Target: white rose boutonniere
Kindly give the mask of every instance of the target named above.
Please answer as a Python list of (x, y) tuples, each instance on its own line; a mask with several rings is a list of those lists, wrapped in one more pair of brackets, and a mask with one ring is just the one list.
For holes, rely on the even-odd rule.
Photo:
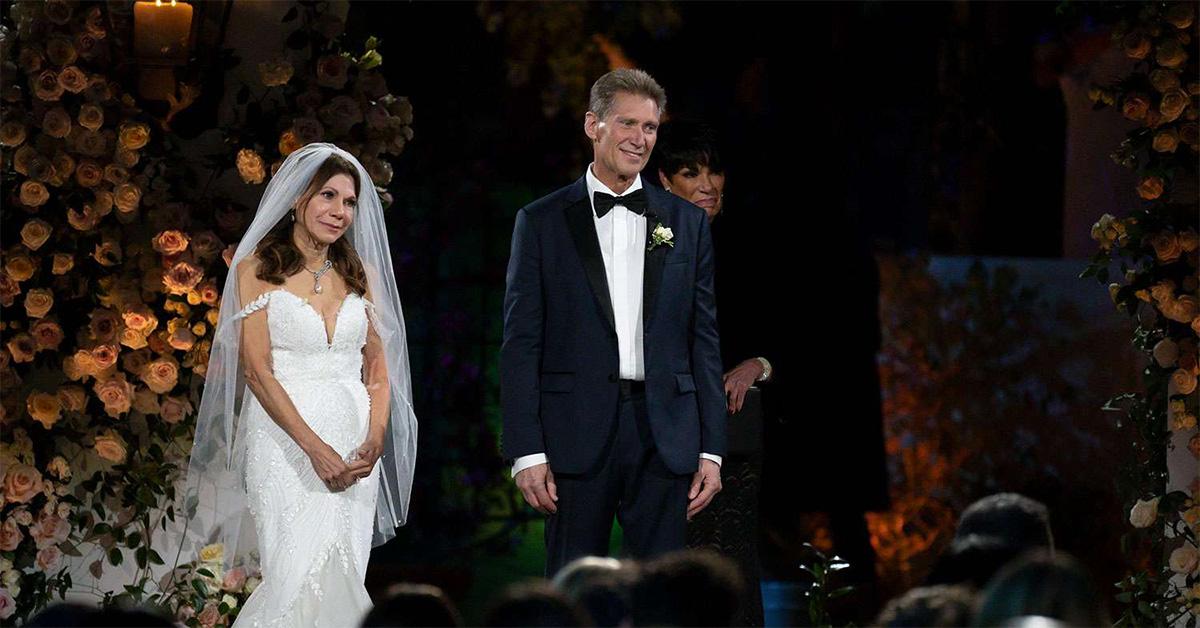
[(670, 247), (674, 247), (673, 232), (670, 228), (665, 226), (659, 222), (656, 227), (651, 231), (650, 242), (648, 250), (651, 251), (660, 246), (665, 245)]

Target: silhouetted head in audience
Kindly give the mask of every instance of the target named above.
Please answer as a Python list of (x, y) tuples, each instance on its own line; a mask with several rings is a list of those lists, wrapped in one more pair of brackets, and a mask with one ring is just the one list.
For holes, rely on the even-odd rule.
[(564, 595), (547, 582), (536, 581), (510, 586), (486, 609), (483, 622), (485, 626), (497, 628), (522, 627), (578, 626), (587, 626), (591, 625), (584, 613)]
[(603, 557), (584, 557), (575, 560), (562, 568), (555, 576), (552, 582), (555, 587), (590, 616), (594, 624), (601, 627), (616, 626), (629, 619), (631, 614), (631, 590), (637, 574), (636, 563)]
[(29, 627), (50, 627), (73, 626), (104, 627), (175, 627), (175, 623), (167, 617), (146, 609), (134, 608), (109, 608), (103, 609), (75, 603), (58, 603), (50, 606), (35, 616), (25, 625)]
[(999, 569), (1014, 559), (1031, 550), (1038, 549), (1053, 551), (1053, 541), (1047, 508), (1041, 502), (1013, 493), (1000, 493), (983, 498), (970, 505), (961, 515), (954, 539), (939, 559), (928, 579), (929, 584), (967, 584), (978, 589), (983, 588)]
[(389, 588), (382, 600), (378, 602), (363, 620), (362, 627), (367, 628), (390, 626), (405, 627), (427, 626), (432, 627), (452, 627), (462, 625), (461, 617), (452, 603), (440, 588), (431, 585), (400, 583)]
[(667, 554), (644, 564), (634, 586), (632, 619), (635, 626), (729, 626), (738, 610), (744, 584), (735, 562), (708, 550), (685, 550)]
[(1056, 620), (1070, 626), (1103, 626), (1111, 625), (1101, 596), (1089, 574), (1075, 558), (1061, 554), (1051, 555), (1043, 551), (1027, 555), (1005, 566), (982, 593), (979, 611), (975, 623), (979, 626), (995, 626), (1010, 625), (1018, 619), (1035, 616)]
[(973, 589), (959, 585), (935, 585), (913, 589), (887, 603), (874, 624), (891, 628), (908, 627), (945, 627), (969, 625), (973, 615), (976, 597)]

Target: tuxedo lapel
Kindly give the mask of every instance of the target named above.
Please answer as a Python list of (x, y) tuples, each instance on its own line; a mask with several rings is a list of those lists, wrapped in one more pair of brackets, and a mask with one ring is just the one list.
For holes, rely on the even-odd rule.
[(654, 230), (659, 224), (670, 229), (669, 212), (665, 203), (658, 199), (656, 191), (649, 196), (649, 207), (646, 214), (646, 250), (644, 259), (643, 282), (643, 328), (648, 329), (652, 320), (658, 294), (660, 289), (665, 259), (667, 253), (668, 245), (664, 244), (650, 249)]
[(592, 213), (591, 204), (587, 201), (586, 184), (582, 179), (576, 185), (583, 190), (572, 194), (573, 201), (564, 209), (566, 223), (585, 271), (588, 282), (599, 308), (611, 330), (615, 331), (615, 317), (608, 285), (606, 272)]

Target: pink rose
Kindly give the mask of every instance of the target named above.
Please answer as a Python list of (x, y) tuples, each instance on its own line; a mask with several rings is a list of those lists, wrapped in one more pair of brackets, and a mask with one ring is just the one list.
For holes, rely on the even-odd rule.
[(209, 602), (197, 616), (197, 618), (201, 626), (205, 628), (212, 628), (216, 624), (220, 617), (219, 610), (217, 604), (213, 602)]
[(39, 549), (47, 548), (67, 540), (70, 532), (70, 524), (64, 519), (53, 514), (43, 513), (30, 529), (30, 535)]
[(233, 592), (239, 592), (245, 584), (247, 577), (246, 569), (243, 567), (237, 567), (226, 573), (222, 585), (222, 589)]
[(179, 422), (192, 412), (192, 406), (186, 398), (175, 396), (168, 396), (163, 398), (160, 407), (159, 413), (163, 420), (170, 424), (174, 424)]
[(23, 534), (20, 530), (17, 523), (13, 518), (8, 518), (0, 527), (0, 551), (14, 551), (23, 539)]
[(321, 86), (336, 89), (343, 89), (348, 79), (349, 60), (339, 55), (328, 55), (318, 60), (317, 69), (317, 84)]
[(15, 602), (7, 588), (0, 588), (0, 620), (7, 619), (11, 617), (15, 613), (16, 607)]
[(4, 480), (4, 492), (6, 500), (10, 502), (25, 503), (41, 492), (43, 484), (41, 473), (34, 467), (22, 464), (17, 464), (8, 468)]
[(62, 551), (56, 546), (53, 545), (42, 549), (37, 553), (36, 563), (39, 569), (47, 573), (54, 571), (59, 567), (62, 561)]

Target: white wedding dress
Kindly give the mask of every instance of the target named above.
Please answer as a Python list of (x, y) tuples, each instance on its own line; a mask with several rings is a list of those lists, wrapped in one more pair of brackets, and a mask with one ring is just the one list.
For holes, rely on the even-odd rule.
[[(234, 628), (337, 626), (356, 625), (372, 605), (363, 583), (372, 542), (379, 478), (378, 464), (369, 476), (341, 492), (331, 492), (316, 474), (307, 455), (266, 413), (259, 401), (248, 394), (240, 420), (245, 423), (247, 505), (255, 523), (263, 580), (244, 604)], [(329, 339), (324, 319), (308, 301), (280, 288), (263, 294), (235, 315), (239, 318), (252, 315), (267, 315), (273, 372), (306, 423), (343, 458), (362, 444), (368, 432), (370, 401), (362, 377), (362, 351), (367, 337), (369, 301), (350, 293), (341, 304)]]

